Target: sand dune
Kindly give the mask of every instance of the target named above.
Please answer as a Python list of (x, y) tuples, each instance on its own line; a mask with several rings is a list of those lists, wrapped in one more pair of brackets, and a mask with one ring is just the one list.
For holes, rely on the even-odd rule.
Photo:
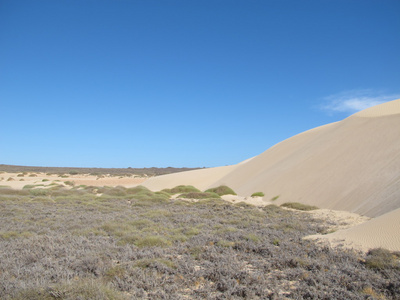
[(334, 233), (326, 235), (319, 235), (311, 236), (308, 238), (326, 240), (333, 246), (341, 245), (348, 248), (352, 248), (363, 251), (366, 251), (372, 248), (377, 248), (381, 247), (389, 250), (396, 251), (400, 251), (400, 208), (393, 211), (351, 228), (343, 230), (340, 230)]
[(227, 166), (212, 168), (195, 170), (191, 171), (172, 174), (163, 175), (150, 178), (142, 184), (148, 188), (154, 191), (158, 191), (167, 188), (172, 188), (178, 185), (193, 185), (199, 189), (204, 190), (215, 183), (219, 179), (237, 168), (237, 165), (233, 165), (231, 166)]
[(268, 200), (279, 195), (278, 204), (289, 201), (294, 201), (317, 206), (323, 208), (348, 211), (374, 217), (384, 214), (400, 207), (400, 100), (396, 100), (364, 110), (338, 122), (315, 128), (297, 135), (278, 144), (250, 160), (234, 166), (200, 170), (156, 177), (144, 183), (150, 188), (157, 189), (183, 184), (190, 184), (202, 189), (225, 184), (231, 187), (241, 196), (248, 196), (255, 192), (262, 191), (265, 195), (264, 199)]

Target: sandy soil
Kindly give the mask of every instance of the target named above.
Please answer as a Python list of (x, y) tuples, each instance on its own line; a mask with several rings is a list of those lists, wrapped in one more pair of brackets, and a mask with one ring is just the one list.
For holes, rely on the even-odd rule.
[(366, 252), (367, 251), (372, 248), (377, 248), (381, 247), (393, 251), (400, 251), (400, 208), (393, 211), (365, 222), (361, 222), (358, 226), (356, 221), (352, 227), (334, 232), (335, 233), (324, 235), (317, 235), (309, 236), (308, 238), (317, 240), (323, 244), (328, 244), (334, 247), (341, 247), (350, 248)]
[(64, 186), (66, 181), (73, 182), (75, 186), (83, 185), (102, 186), (117, 186), (119, 185), (127, 187), (135, 186), (143, 182), (148, 178), (144, 177), (119, 177), (107, 175), (101, 176), (95, 176), (87, 174), (71, 175), (67, 175), (67, 177), (61, 177), (58, 175), (47, 175), (44, 173), (28, 173), (23, 176), (19, 173), (0, 173), (0, 185), (5, 186), (9, 186), (16, 189), (22, 189), (26, 185), (42, 185), (45, 187), (53, 183), (64, 184)]

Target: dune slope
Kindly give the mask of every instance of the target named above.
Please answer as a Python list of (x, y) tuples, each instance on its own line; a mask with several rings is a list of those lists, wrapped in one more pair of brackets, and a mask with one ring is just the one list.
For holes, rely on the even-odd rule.
[(157, 177), (144, 184), (151, 188), (162, 188), (182, 184), (190, 184), (202, 189), (225, 184), (234, 189), (239, 195), (246, 196), (261, 190), (265, 195), (264, 199), (268, 200), (279, 195), (278, 204), (285, 202), (300, 202), (324, 208), (354, 212), (372, 217), (384, 214), (400, 207), (400, 100), (395, 100), (359, 112), (341, 121), (309, 130), (277, 144), (255, 158), (233, 166), (199, 170)]
[(400, 209), (395, 210), (356, 226), (348, 229), (338, 231), (332, 234), (316, 236), (310, 236), (310, 238), (314, 238), (328, 240), (333, 246), (338, 245), (342, 245), (346, 247), (354, 248), (359, 250), (366, 251), (372, 248), (377, 248), (381, 247), (393, 251), (400, 251)]

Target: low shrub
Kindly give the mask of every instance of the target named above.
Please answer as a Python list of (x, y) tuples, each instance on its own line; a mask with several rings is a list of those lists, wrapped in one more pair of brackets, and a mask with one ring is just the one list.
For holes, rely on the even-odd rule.
[(304, 204), (296, 202), (289, 202), (281, 204), (281, 207), (291, 208), (292, 209), (304, 211), (309, 211), (319, 209), (318, 207)]
[(195, 199), (219, 199), (220, 197), (218, 194), (210, 192), (189, 192), (191, 193), (186, 193), (179, 195), (180, 198)]
[(390, 251), (386, 249), (380, 248), (376, 248), (368, 251), (367, 256), (365, 260), (365, 265), (369, 268), (374, 269), (378, 269), (382, 270), (387, 269), (395, 269), (400, 270), (400, 263), (399, 259), (400, 255), (399, 253), (393, 253)]
[(256, 192), (252, 194), (251, 197), (264, 197), (264, 193), (262, 192)]
[(186, 193), (195, 192), (201, 192), (201, 191), (193, 186), (189, 185), (180, 185), (170, 189), (164, 189), (160, 192), (164, 192), (170, 194)]
[(232, 189), (227, 186), (223, 185), (218, 187), (212, 188), (211, 188), (205, 191), (205, 192), (214, 193), (218, 194), (219, 196), (226, 195), (237, 195)]

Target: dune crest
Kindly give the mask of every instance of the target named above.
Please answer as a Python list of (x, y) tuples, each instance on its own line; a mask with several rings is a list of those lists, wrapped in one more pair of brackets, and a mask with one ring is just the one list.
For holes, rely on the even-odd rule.
[(373, 107), (368, 108), (353, 115), (355, 117), (379, 117), (397, 114), (400, 114), (400, 99), (397, 100), (389, 101)]

